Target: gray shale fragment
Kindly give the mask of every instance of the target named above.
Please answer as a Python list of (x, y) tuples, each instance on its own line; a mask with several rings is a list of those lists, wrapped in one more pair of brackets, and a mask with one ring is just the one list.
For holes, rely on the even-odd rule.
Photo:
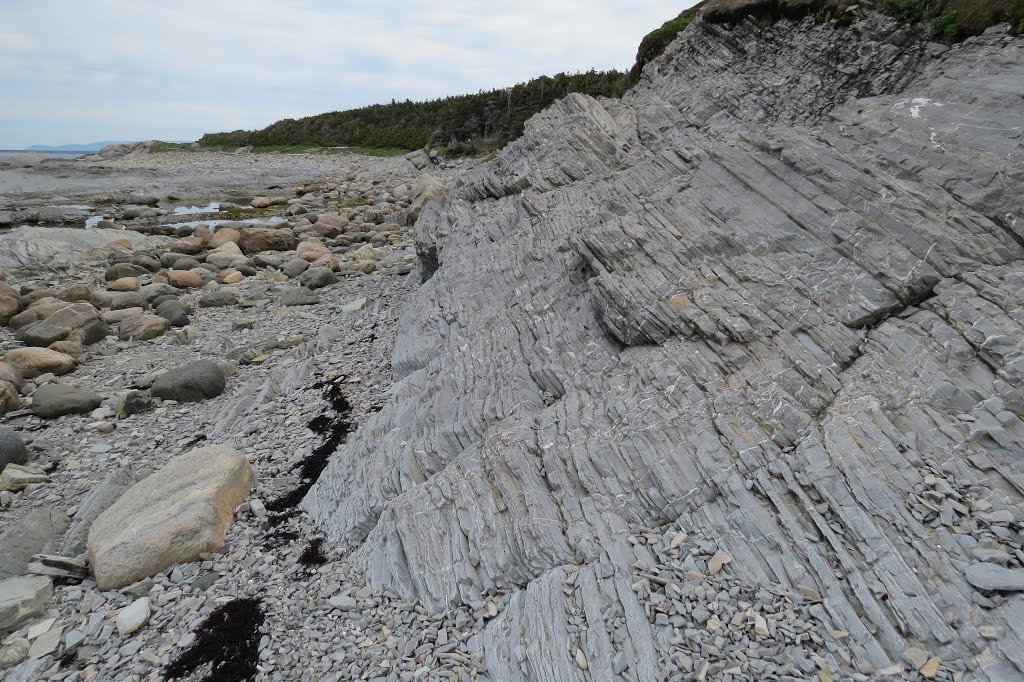
[[(426, 203), (415, 227), (422, 285), (404, 307), (392, 363), (397, 382), (385, 407), (347, 439), (302, 504), (333, 544), (358, 547), (352, 557), (377, 587), (420, 602), (433, 614), (469, 604), (485, 623), (474, 643), (492, 680), (810, 678), (858, 679), (902, 664), (902, 653), (913, 646), (927, 653), (921, 669), (949, 679), (1002, 680), (1024, 677), (1024, 612), (1017, 594), (989, 600), (975, 590), (1013, 587), (1021, 567), (1024, 475), (1024, 199), (1020, 93), (1024, 91), (1024, 40), (995, 29), (929, 58), (928, 33), (861, 9), (853, 32), (826, 21), (694, 21), (621, 101), (570, 95), (530, 120), (523, 137), (457, 182), (444, 203)], [(975, 547), (1008, 566), (973, 566)], [(974, 599), (983, 604), (987, 642), (974, 625)], [(497, 612), (482, 605), (490, 595), (502, 595)]]

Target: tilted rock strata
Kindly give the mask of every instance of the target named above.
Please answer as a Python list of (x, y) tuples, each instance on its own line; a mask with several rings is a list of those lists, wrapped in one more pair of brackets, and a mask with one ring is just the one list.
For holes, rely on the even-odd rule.
[[(438, 611), (500, 591), (514, 596), (478, 642), (493, 679), (584, 679), (588, 670), (650, 681), (689, 671), (679, 656), (700, 656), (716, 633), (710, 618), (693, 631), (652, 616), (666, 602), (637, 583), (637, 570), (679, 585), (707, 571), (716, 546), (732, 560), (724, 571), (744, 585), (819, 597), (812, 632), (823, 644), (808, 665), (852, 672), (941, 665), (975, 679), (1008, 680), (1024, 675), (1024, 617), (1019, 596), (978, 591), (964, 573), (981, 560), (1021, 569), (1024, 409), (1021, 357), (1024, 298), (1024, 155), (1019, 93), (1024, 91), (1024, 41), (995, 31), (944, 52), (887, 18), (868, 14), (847, 31), (814, 22), (691, 26), (621, 102), (571, 96), (530, 121), (526, 135), (455, 186), (445, 206), (427, 205), (416, 227), (426, 281), (404, 311), (393, 366), (399, 377), (391, 402), (342, 447), (303, 503), (335, 543), (362, 544), (356, 555), (376, 583)], [(655, 551), (654, 543), (681, 530), (714, 546)], [(757, 679), (758, 669), (725, 650), (710, 674), (733, 667)], [(696, 596), (669, 613), (690, 623), (703, 604)], [(995, 626), (996, 640), (983, 638), (979, 626)]]

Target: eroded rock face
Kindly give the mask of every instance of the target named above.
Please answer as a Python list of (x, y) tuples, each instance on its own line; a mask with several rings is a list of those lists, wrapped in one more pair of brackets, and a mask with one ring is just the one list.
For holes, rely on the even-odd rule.
[[(500, 591), (513, 595), (478, 643), (492, 679), (595, 679), (686, 676), (680, 656), (699, 656), (723, 625), (696, 603), (692, 582), (721, 570), (733, 580), (810, 600), (817, 652), (831, 670), (875, 671), (902, 661), (904, 650), (924, 646), (952, 670), (972, 670), (978, 679), (1012, 679), (1024, 675), (1024, 624), (1019, 601), (994, 601), (965, 572), (980, 545), (1020, 569), (1024, 421), (1021, 316), (1024, 300), (1024, 138), (1019, 134), (1024, 40), (993, 32), (945, 52), (881, 15), (864, 15), (853, 32), (815, 21), (718, 25), (697, 20), (620, 103), (572, 95), (530, 121), (525, 136), (453, 187), (446, 204), (427, 203), (416, 226), (424, 284), (404, 311), (393, 365), (399, 379), (390, 403), (342, 446), (303, 504), (334, 542), (363, 546), (356, 554), (374, 582), (437, 611)], [(998, 643), (984, 642), (971, 618), (977, 602), (989, 607), (983, 618), (1002, 634)], [(724, 654), (712, 660), (711, 677), (736, 664), (753, 676), (758, 670)], [(668, 542), (685, 530), (701, 550)], [(697, 628), (681, 642), (672, 628)], [(654, 595), (677, 582), (680, 594)], [(766, 626), (750, 616), (752, 634)]]
[(173, 565), (197, 560), (200, 554), (214, 551), (223, 545), (225, 532), (233, 520), (235, 508), (244, 501), (255, 482), (253, 470), (244, 455), (227, 446), (208, 446), (174, 458), (163, 468), (133, 486), (97, 517), (90, 527), (87, 544), (91, 567), (101, 590), (116, 589), (153, 575)]

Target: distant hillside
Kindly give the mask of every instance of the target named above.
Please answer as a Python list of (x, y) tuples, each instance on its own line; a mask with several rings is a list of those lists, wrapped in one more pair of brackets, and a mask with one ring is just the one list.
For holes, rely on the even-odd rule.
[(325, 114), (299, 119), (284, 119), (262, 130), (207, 134), (199, 140), (200, 145), (211, 147), (306, 145), (415, 149), (431, 146), (446, 147), (450, 154), (469, 153), (502, 145), (522, 134), (525, 121), (557, 100), (571, 93), (613, 97), (621, 96), (627, 86), (627, 75), (618, 71), (592, 71), (579, 74), (558, 74), (553, 77), (545, 76), (507, 88), (422, 102), (405, 101)]

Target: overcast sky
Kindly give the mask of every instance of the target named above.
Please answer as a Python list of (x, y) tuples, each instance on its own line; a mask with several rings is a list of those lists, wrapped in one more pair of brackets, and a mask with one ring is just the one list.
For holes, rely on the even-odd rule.
[(441, 3), (303, 0), (0, 0), (0, 148), (138, 139), (194, 140), (204, 132), (261, 128), (277, 120), (408, 98), (416, 100), (506, 86), (540, 75), (591, 69), (629, 69), (642, 36), (693, 4), (695, 0), (515, 0), (454, 0)]

